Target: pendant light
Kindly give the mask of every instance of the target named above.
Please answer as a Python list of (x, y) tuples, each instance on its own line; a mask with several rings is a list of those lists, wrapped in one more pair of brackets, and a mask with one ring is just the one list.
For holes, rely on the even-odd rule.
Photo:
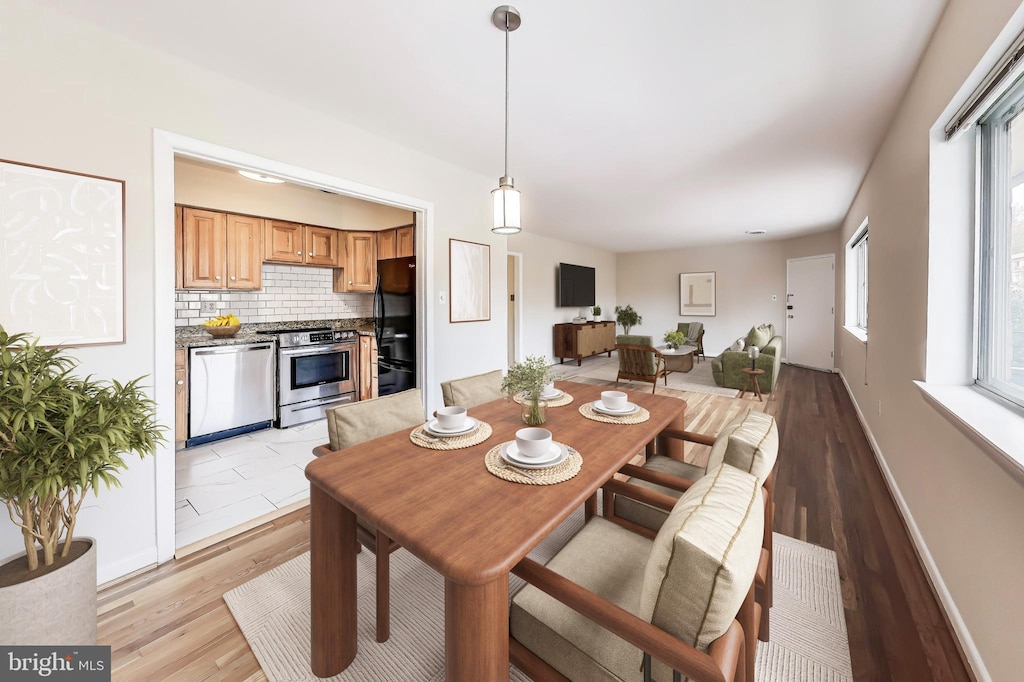
[(521, 24), (521, 15), (513, 6), (505, 5), (496, 8), (492, 15), (492, 21), (497, 28), (505, 33), (505, 101), (504, 174), (499, 180), (499, 186), (491, 192), (493, 203), (493, 233), (503, 235), (515, 234), (521, 232), (520, 192), (514, 188), (514, 180), (508, 173), (509, 77), (509, 33), (516, 30)]

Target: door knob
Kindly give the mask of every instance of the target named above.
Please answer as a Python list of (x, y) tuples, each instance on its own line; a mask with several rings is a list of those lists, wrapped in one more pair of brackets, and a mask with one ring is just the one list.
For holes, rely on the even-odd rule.
[(791, 315), (787, 315), (787, 316), (789, 319), (793, 319), (794, 316), (790, 314)]

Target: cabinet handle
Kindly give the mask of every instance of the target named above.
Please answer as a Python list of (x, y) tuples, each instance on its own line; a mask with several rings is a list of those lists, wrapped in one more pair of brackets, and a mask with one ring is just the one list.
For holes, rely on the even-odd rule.
[(184, 384), (184, 380), (179, 380), (175, 383), (180, 386)]
[(296, 254), (301, 256), (302, 254), (302, 252), (301, 251), (297, 251)]
[(349, 280), (348, 284), (351, 285), (353, 284), (353, 281), (351, 280)]
[(229, 278), (233, 281), (237, 280), (236, 279), (236, 276), (232, 276)]
[(219, 281), (221, 278), (220, 274), (219, 276), (218, 274), (216, 277), (215, 275), (215, 280)]
[(312, 257), (314, 255), (313, 252), (309, 252), (308, 251), (307, 256)]

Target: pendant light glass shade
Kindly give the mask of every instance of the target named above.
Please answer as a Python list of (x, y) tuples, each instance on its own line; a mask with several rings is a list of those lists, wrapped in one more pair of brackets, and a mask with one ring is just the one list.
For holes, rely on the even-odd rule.
[(512, 178), (504, 177), (500, 179), (499, 187), (492, 191), (493, 207), (493, 225), (492, 232), (505, 235), (514, 234), (521, 232), (520, 196), (520, 192), (514, 188)]

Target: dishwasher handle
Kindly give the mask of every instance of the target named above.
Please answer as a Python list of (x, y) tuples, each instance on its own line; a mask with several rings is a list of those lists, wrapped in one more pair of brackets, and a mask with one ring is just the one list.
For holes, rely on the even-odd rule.
[(195, 355), (210, 355), (234, 353), (260, 350), (267, 349), (272, 349), (273, 343), (267, 344), (241, 344), (222, 349), (214, 350), (198, 350), (194, 351)]

